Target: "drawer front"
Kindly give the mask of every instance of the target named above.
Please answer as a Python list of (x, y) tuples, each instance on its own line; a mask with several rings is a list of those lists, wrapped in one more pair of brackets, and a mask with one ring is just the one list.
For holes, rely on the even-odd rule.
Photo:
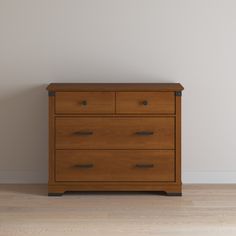
[(55, 107), (56, 113), (67, 113), (71, 114), (76, 113), (83, 113), (87, 114), (98, 113), (114, 113), (115, 111), (115, 93), (111, 92), (57, 92), (56, 94), (56, 98)]
[(175, 164), (174, 151), (162, 150), (163, 151), (153, 150), (149, 150), (145, 151), (141, 150), (117, 150), (113, 151), (105, 150), (56, 150), (56, 181), (175, 181)]
[(174, 127), (175, 119), (171, 117), (140, 117), (136, 118), (112, 117), (80, 117), (82, 118), (74, 117), (60, 117), (56, 119), (56, 148), (59, 149), (175, 149)]
[(116, 97), (116, 109), (117, 113), (132, 114), (136, 114), (134, 113), (141, 114), (146, 113), (153, 114), (157, 113), (162, 114), (171, 114), (175, 113), (175, 96), (174, 92), (117, 92)]

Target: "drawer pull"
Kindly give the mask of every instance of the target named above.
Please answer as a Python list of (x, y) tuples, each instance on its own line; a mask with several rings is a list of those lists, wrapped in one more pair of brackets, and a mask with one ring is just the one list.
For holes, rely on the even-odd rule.
[(93, 135), (93, 132), (91, 131), (78, 131), (73, 133), (74, 135), (83, 136)]
[(148, 104), (148, 101), (146, 100), (145, 100), (141, 103), (145, 106), (149, 105)]
[(153, 168), (154, 166), (154, 164), (136, 164), (135, 167), (140, 168)]
[(87, 101), (85, 100), (84, 99), (81, 103), (82, 106), (87, 106)]
[(153, 135), (155, 133), (151, 131), (139, 131), (135, 133), (136, 135), (145, 136)]
[(79, 168), (92, 168), (95, 166), (92, 164), (76, 164), (78, 165), (74, 165), (74, 167)]

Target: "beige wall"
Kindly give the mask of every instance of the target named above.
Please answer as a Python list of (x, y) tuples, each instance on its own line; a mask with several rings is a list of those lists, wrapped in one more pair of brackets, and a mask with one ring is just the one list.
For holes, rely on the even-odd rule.
[(50, 82), (181, 82), (186, 88), (183, 95), (183, 168), (184, 182), (236, 182), (236, 140), (235, 136), (236, 130), (236, 71), (235, 67), (236, 57), (236, 0), (20, 0), (0, 0), (0, 182), (46, 182), (47, 178), (47, 94), (44, 87)]

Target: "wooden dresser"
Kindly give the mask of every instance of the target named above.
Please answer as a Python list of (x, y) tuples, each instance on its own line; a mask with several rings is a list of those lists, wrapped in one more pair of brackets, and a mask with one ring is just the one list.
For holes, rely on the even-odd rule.
[(49, 104), (49, 172), (48, 195), (61, 195), (66, 191), (164, 191), (168, 195), (180, 196), (182, 192), (181, 183), (181, 96), (183, 88), (181, 84), (176, 83), (134, 84), (93, 84), (77, 83), (73, 84), (53, 83), (48, 86)]

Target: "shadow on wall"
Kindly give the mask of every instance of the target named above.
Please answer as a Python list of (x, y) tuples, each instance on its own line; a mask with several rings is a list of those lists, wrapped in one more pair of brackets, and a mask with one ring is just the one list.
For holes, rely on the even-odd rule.
[(39, 86), (33, 86), (26, 89), (20, 89), (10, 92), (5, 95), (3, 92), (0, 96), (0, 106), (1, 108), (0, 123), (0, 183), (23, 182), (29, 183), (30, 182), (47, 182), (47, 155), (48, 125), (47, 121), (48, 107), (46, 85), (41, 85)]

